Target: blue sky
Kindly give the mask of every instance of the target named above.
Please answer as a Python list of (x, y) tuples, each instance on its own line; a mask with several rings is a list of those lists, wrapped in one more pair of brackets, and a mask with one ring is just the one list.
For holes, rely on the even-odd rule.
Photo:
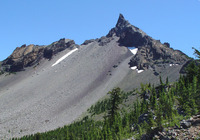
[(2, 60), (9, 56), (14, 50), (15, 48), (25, 44), (47, 45), (62, 38), (74, 39), (77, 44), (81, 44), (87, 39), (94, 39), (106, 35), (110, 29), (114, 27), (118, 19), (119, 13), (122, 13), (127, 20), (132, 24), (138, 27), (155, 39), (160, 40), (162, 43), (169, 42), (172, 48), (180, 50), (193, 58), (193, 53), (192, 46), (200, 50), (200, 0), (122, 0), (82, 0), (75, 0), (71, 1), (63, 0), (0, 0), (0, 60)]

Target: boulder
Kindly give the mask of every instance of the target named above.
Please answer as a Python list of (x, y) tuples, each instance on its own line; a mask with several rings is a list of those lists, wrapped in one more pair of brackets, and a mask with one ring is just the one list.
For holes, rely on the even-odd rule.
[(191, 128), (192, 123), (188, 120), (186, 120), (188, 121), (184, 120), (180, 122), (180, 125), (185, 129), (189, 128), (190, 126)]

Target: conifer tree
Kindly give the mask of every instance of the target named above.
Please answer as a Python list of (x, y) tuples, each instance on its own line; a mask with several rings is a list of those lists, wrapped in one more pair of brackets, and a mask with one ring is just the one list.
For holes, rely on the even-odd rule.
[(198, 75), (199, 71), (197, 70), (199, 70), (197, 66), (193, 60), (188, 66), (186, 69), (187, 79), (188, 77), (189, 83), (192, 83), (193, 77)]
[(194, 53), (199, 60), (200, 58), (200, 51), (196, 49), (193, 47), (192, 50), (193, 48), (195, 52)]
[(111, 126), (112, 125), (115, 118), (115, 116), (117, 113), (119, 108), (119, 104), (122, 102), (121, 93), (121, 89), (117, 87), (118, 88), (115, 88), (111, 91), (107, 93), (110, 94), (110, 100), (111, 106), (108, 113), (108, 117), (110, 121)]

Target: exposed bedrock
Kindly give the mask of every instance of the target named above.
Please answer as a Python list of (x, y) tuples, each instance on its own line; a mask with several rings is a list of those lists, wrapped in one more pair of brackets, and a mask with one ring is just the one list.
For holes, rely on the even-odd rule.
[(3, 61), (2, 65), (6, 71), (11, 72), (15, 72), (20, 71), (29, 66), (32, 66), (40, 62), (40, 60), (44, 58), (47, 59), (51, 59), (53, 56), (54, 55), (68, 48), (68, 49), (72, 49), (77, 46), (73, 40), (65, 39), (61, 39), (58, 41), (54, 42), (51, 44), (47, 46), (42, 45), (44, 46), (34, 45), (32, 44), (27, 46), (25, 45), (20, 46), (22, 47), (17, 47), (14, 51), (7, 59)]

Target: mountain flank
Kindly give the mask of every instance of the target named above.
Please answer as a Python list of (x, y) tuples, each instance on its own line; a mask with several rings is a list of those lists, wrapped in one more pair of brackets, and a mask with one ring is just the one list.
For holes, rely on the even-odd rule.
[[(119, 18), (115, 27), (109, 31), (107, 35), (96, 39), (86, 40), (82, 45), (77, 45), (73, 40), (67, 39), (61, 39), (49, 45), (23, 45), (15, 49), (13, 53), (1, 63), (1, 71), (6, 73), (0, 75), (0, 113), (0, 139), (9, 139), (13, 137), (19, 137), (33, 133), (49, 131), (73, 122), (74, 120), (79, 119), (82, 113), (86, 112), (89, 107), (105, 96), (107, 92), (118, 86), (125, 91), (131, 91), (135, 88), (139, 88), (141, 83), (149, 83), (157, 85), (160, 83), (159, 76), (171, 82), (178, 80), (181, 70), (190, 59), (180, 51), (173, 50), (167, 42), (163, 44), (159, 41), (155, 40), (138, 28), (132, 25), (120, 14)], [(6, 74), (8, 73), (17, 73), (15, 74)]]

